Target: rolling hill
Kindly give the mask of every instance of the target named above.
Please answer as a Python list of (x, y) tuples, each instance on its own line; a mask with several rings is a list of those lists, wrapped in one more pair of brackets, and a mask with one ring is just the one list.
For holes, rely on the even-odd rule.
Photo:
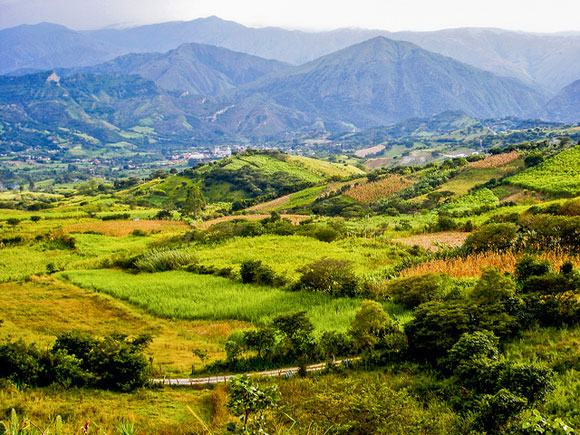
[(331, 179), (340, 179), (365, 174), (362, 170), (350, 165), (341, 165), (304, 157), (298, 157), (275, 151), (265, 151), (247, 150), (234, 156), (186, 170), (179, 174), (162, 179), (156, 179), (130, 189), (126, 194), (140, 198), (156, 205), (175, 204), (185, 200), (188, 192), (194, 184), (199, 184), (204, 195), (210, 202), (223, 201), (250, 200), (243, 205), (252, 205), (251, 200), (259, 197), (266, 198), (273, 198), (309, 187)]

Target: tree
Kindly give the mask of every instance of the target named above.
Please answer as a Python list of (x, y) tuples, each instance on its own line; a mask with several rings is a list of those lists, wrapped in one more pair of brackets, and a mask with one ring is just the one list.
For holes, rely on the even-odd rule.
[(366, 300), (362, 302), (361, 309), (357, 312), (348, 332), (354, 342), (354, 346), (358, 349), (364, 352), (369, 352), (373, 351), (387, 334), (393, 331), (393, 325), (391, 320), (383, 308), (378, 302), (370, 300)]
[(264, 430), (265, 422), (264, 412), (270, 409), (274, 409), (277, 405), (280, 398), (280, 393), (276, 385), (261, 385), (255, 382), (246, 375), (242, 375), (232, 379), (230, 382), (229, 400), (226, 405), (234, 415), (238, 417), (243, 424), (242, 434), (267, 434)]
[(187, 197), (183, 206), (182, 211), (184, 214), (194, 216), (192, 217), (197, 218), (199, 214), (205, 205), (206, 201), (204, 197), (199, 184), (194, 184), (188, 191)]
[(307, 316), (305, 311), (289, 314), (279, 316), (272, 320), (272, 325), (282, 334), (283, 338), (281, 343), (283, 348), (283, 353), (290, 358), (308, 359), (311, 355), (314, 347), (314, 339), (312, 335), (314, 328), (313, 324)]

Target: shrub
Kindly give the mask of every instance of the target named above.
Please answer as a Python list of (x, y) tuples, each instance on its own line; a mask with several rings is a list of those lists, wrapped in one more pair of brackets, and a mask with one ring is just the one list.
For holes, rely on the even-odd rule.
[(131, 235), (133, 236), (142, 237), (147, 236), (147, 232), (143, 230), (139, 229), (136, 229), (132, 231)]
[(517, 225), (510, 223), (496, 223), (482, 226), (477, 230), (469, 235), (464, 243), (464, 247), (473, 252), (496, 251), (502, 251), (511, 248), (514, 244), (516, 240), (518, 228)]
[(413, 308), (423, 303), (434, 300), (441, 300), (446, 290), (451, 284), (449, 277), (447, 275), (431, 273), (423, 275), (416, 275), (397, 279), (389, 282), (386, 289), (387, 294), (391, 296), (395, 302), (403, 305), (408, 308)]
[(361, 308), (357, 313), (347, 333), (352, 337), (354, 347), (358, 350), (364, 352), (371, 352), (377, 348), (384, 347), (385, 344), (384, 339), (390, 334), (394, 332), (393, 323), (383, 308), (377, 301), (365, 300), (362, 304)]
[(358, 295), (360, 291), (360, 287), (359, 282), (352, 269), (352, 263), (344, 260), (328, 259), (323, 259), (304, 266), (297, 271), (301, 273), (298, 283), (293, 287), (297, 290), (304, 290), (324, 293), (335, 296), (341, 296), (354, 297)]
[(500, 271), (493, 269), (488, 269), (483, 272), (482, 275), (469, 295), (470, 299), (471, 299), (479, 304), (492, 304), (505, 301), (514, 296), (515, 290), (515, 284), (511, 278), (503, 275)]
[(502, 389), (493, 395), (488, 395), (484, 396), (479, 407), (475, 423), (477, 428), (485, 431), (490, 434), (501, 433), (505, 433), (505, 429), (513, 418), (519, 414), (527, 406), (527, 401), (506, 389)]
[(197, 262), (197, 259), (194, 254), (185, 251), (173, 250), (150, 250), (137, 258), (134, 263), (135, 266), (139, 271), (152, 273), (179, 269), (183, 267)]
[(532, 256), (526, 255), (516, 263), (515, 270), (515, 276), (518, 282), (521, 283), (525, 282), (529, 277), (534, 276), (540, 276), (545, 274), (549, 272), (551, 268), (550, 263), (546, 260), (540, 260), (536, 259)]
[(33, 215), (35, 216), (31, 216), (30, 219), (32, 222), (36, 222), (35, 223), (40, 221), (41, 220), (41, 216)]
[(263, 264), (260, 260), (254, 261), (249, 260), (242, 263), (240, 269), (240, 274), (243, 282), (261, 285), (283, 285), (283, 280), (277, 276), (270, 266)]

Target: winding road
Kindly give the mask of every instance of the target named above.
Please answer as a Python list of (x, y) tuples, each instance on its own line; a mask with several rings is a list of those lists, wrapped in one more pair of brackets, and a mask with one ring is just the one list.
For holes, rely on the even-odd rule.
[[(223, 383), (227, 383), (227, 381), (240, 375), (240, 374), (232, 375), (214, 376), (199, 378), (167, 378), (151, 379), (150, 382), (157, 384), (176, 386), (188, 386)], [(293, 367), (289, 368), (283, 368), (274, 370), (250, 373), (245, 373), (249, 376), (261, 376), (274, 377), (285, 376), (290, 377), (299, 371), (299, 367)], [(322, 370), (326, 368), (327, 363), (312, 364), (305, 369), (309, 372), (313, 372)], [(353, 360), (341, 360), (334, 363), (335, 364), (340, 364), (349, 362)]]

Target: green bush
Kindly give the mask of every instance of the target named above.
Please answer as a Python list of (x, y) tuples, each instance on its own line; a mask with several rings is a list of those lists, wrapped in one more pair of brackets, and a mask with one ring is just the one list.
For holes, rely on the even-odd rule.
[(318, 292), (335, 296), (355, 297), (360, 294), (361, 290), (359, 281), (352, 269), (352, 263), (344, 260), (330, 259), (323, 259), (303, 266), (299, 269), (300, 277), (294, 288), (296, 290), (302, 290)]
[(468, 236), (464, 243), (464, 246), (471, 251), (476, 253), (488, 251), (504, 251), (514, 246), (517, 238), (518, 226), (511, 223), (495, 223), (482, 226)]
[(449, 288), (452, 284), (448, 275), (432, 273), (429, 274), (409, 276), (390, 281), (387, 285), (386, 293), (393, 298), (395, 302), (403, 305), (408, 308), (413, 308), (423, 303), (434, 300), (441, 300)]
[(281, 278), (277, 277), (272, 268), (264, 264), (259, 260), (253, 261), (249, 260), (243, 262), (240, 267), (240, 274), (243, 281), (241, 282), (262, 285), (283, 285)]

